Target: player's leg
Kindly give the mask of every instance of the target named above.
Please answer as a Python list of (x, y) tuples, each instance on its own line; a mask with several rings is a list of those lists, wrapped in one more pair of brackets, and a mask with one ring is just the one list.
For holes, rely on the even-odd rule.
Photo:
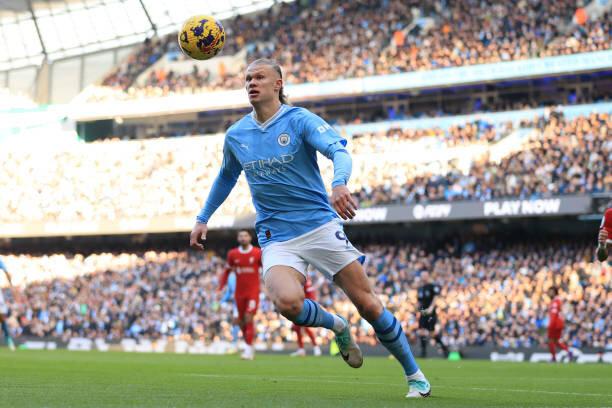
[(9, 311), (8, 305), (6, 304), (3, 293), (0, 287), (0, 325), (6, 341), (7, 345), (11, 351), (15, 350), (14, 342), (10, 334), (10, 330), (8, 326), (7, 318)]
[(314, 327), (323, 327), (336, 332), (340, 332), (346, 328), (346, 322), (339, 317), (328, 312), (321, 307), (318, 303), (304, 297), (304, 293), (303, 286), (305, 278), (303, 274), (293, 267), (281, 265), (276, 265), (269, 268), (264, 277), (264, 281), (268, 295), (274, 304), (277, 310), (286, 318), (299, 326)]
[(0, 314), (0, 325), (7, 344), (7, 345), (11, 351), (15, 351), (15, 347), (14, 342), (10, 334), (10, 332), (6, 316), (5, 311), (1, 311)]
[(294, 357), (297, 356), (305, 356), (305, 352), (304, 347), (302, 332), (302, 327), (295, 324), (293, 324), (292, 329), (296, 334), (296, 336), (298, 348), (295, 352), (290, 355)]
[(551, 360), (552, 362), (556, 362), (556, 348), (555, 344), (556, 342), (551, 339), (550, 338), (548, 343), (549, 351), (551, 354)]
[(556, 344), (558, 340), (557, 335), (557, 331), (554, 329), (549, 327), (548, 330), (548, 343), (549, 351), (551, 354), (551, 358), (552, 362), (556, 362)]
[(258, 300), (254, 298), (248, 298), (246, 302), (247, 304), (245, 312), (243, 318), (244, 332), (245, 342), (247, 346), (245, 356), (248, 359), (252, 360), (254, 357), (254, 348), (253, 344), (255, 333), (254, 316), (257, 310)]
[(558, 333), (556, 339), (556, 346), (557, 346), (563, 350), (568, 354), (568, 358), (570, 362), (573, 360), (573, 356), (571, 351), (569, 348), (561, 339), (564, 327), (562, 326), (558, 328)]
[(374, 292), (362, 266), (358, 261), (353, 261), (334, 276), (335, 283), (341, 287), (356, 307), (362, 317), (366, 319), (373, 327), (379, 340), (400, 363), (403, 368), (410, 387), (407, 397), (424, 397), (429, 396), (431, 387), (424, 375), (419, 368), (413, 356), (407, 339), (399, 322), (382, 304)]
[(240, 321), (238, 317), (238, 312), (236, 303), (234, 301), (233, 308), (232, 326), (231, 330), (232, 340), (232, 348), (230, 352), (232, 354), (237, 352), (239, 348), (239, 340), (241, 329), (241, 325)]
[(441, 336), (439, 333), (433, 332), (434, 334), (434, 339), (441, 349), (445, 357), (448, 357), (449, 353), (449, 350), (442, 340)]
[(430, 333), (426, 330), (427, 324), (426, 319), (427, 321), (427, 316), (420, 312), (419, 321), (419, 326), (418, 333), (420, 342), (421, 350), (420, 354), (421, 358), (426, 358), (427, 354), (427, 347), (429, 340)]
[(428, 327), (430, 335), (432, 336), (440, 348), (441, 348), (443, 353), (445, 357), (448, 357), (449, 351), (447, 347), (442, 340), (440, 333), (436, 328), (437, 324), (437, 315), (434, 313), (431, 317), (430, 321), (429, 322), (429, 327)]
[(304, 328), (304, 330), (309, 338), (311, 342), (313, 349), (313, 355), (316, 356), (321, 356), (322, 353), (317, 341), (315, 333), (311, 328)]
[(240, 327), (242, 332), (243, 338), (245, 344), (244, 349), (240, 357), (245, 360), (252, 360), (251, 348), (247, 342), (247, 328), (245, 322), (245, 317), (247, 309), (248, 301), (249, 299), (246, 297), (236, 297), (236, 305), (238, 312), (237, 322)]

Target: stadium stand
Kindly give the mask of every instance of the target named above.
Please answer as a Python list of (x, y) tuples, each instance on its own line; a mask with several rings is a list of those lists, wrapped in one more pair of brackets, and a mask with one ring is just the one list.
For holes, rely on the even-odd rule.
[[(575, 18), (577, 9), (574, 1), (514, 1), (504, 3), (472, 0), (468, 1), (439, 0), (427, 3), (372, 0), (348, 3), (335, 0), (324, 1), (281, 3), (262, 14), (237, 17), (224, 23), (228, 29), (230, 41), (223, 54), (231, 55), (242, 49), (247, 51), (243, 64), (259, 57), (275, 57), (285, 69), (288, 83), (314, 83), (322, 81), (498, 62), (598, 51), (610, 49), (610, 19), (608, 13), (586, 21)], [(162, 58), (181, 59), (175, 40), (176, 33), (159, 39), (149, 39), (102, 81), (102, 86), (114, 88), (123, 92), (100, 92), (92, 94), (93, 100), (167, 95), (171, 93), (194, 93), (216, 89), (235, 89), (243, 87), (241, 74), (231, 74), (224, 66), (213, 76), (209, 70), (195, 67), (190, 72), (174, 71), (171, 66), (157, 69), (154, 64)], [(309, 26), (316, 20), (316, 31)], [(141, 73), (145, 78), (137, 82)]]
[[(438, 128), (415, 130), (388, 129), (374, 134), (353, 135), (351, 146), (354, 157), (352, 184), (362, 207), (391, 203), (416, 203), (445, 200), (477, 200), (504, 197), (533, 198), (554, 195), (611, 191), (610, 162), (612, 144), (610, 137), (610, 115), (606, 112), (567, 120), (554, 112), (548, 116), (518, 123), (491, 124), (484, 121), (452, 126), (445, 130)], [(109, 140), (95, 143), (49, 146), (39, 149), (21, 145), (9, 147), (0, 168), (0, 182), (14, 193), (0, 196), (0, 222), (34, 221), (126, 220), (163, 215), (193, 215), (199, 210), (204, 193), (209, 190), (221, 162), (222, 135), (134, 141)], [(218, 214), (235, 215), (252, 212), (249, 191), (242, 177), (237, 187)], [(530, 136), (499, 158), (491, 157), (495, 143), (519, 129), (531, 131)], [(331, 164), (322, 159), (323, 177), (331, 180)]]
[[(367, 269), (377, 291), (402, 321), (408, 334), (415, 337), (418, 324), (417, 315), (416, 289), (421, 271), (429, 271), (443, 289), (438, 305), (438, 313), (445, 342), (456, 348), (471, 345), (492, 345), (500, 348), (535, 347), (544, 343), (548, 300), (545, 290), (552, 285), (560, 285), (568, 304), (568, 336), (572, 347), (601, 347), (612, 341), (610, 300), (607, 294), (608, 277), (601, 265), (590, 262), (592, 247), (555, 241), (543, 243), (525, 242), (521, 244), (465, 242), (461, 244), (451, 241), (433, 252), (420, 244), (370, 245), (364, 248), (368, 260)], [(68, 256), (61, 254), (42, 256), (17, 255), (5, 257), (5, 263), (15, 272), (14, 281), (23, 287), (16, 295), (19, 300), (13, 312), (15, 328), (22, 336), (55, 337), (67, 340), (72, 337), (98, 338), (113, 340), (124, 338), (230, 340), (231, 306), (220, 303), (220, 295), (214, 293), (225, 260), (218, 253), (208, 252), (204, 255), (182, 252), (151, 252), (141, 254), (101, 254)], [(341, 292), (326, 282), (320, 289), (319, 298), (322, 304), (350, 316), (357, 337), (364, 343), (374, 343), (371, 327), (359, 317)], [(278, 337), (291, 341), (290, 323), (278, 315), (263, 296), (260, 311), (256, 318), (260, 342), (270, 345)]]

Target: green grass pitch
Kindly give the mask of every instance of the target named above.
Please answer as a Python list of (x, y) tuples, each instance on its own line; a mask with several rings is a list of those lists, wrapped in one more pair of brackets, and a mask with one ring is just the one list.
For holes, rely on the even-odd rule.
[(486, 361), (467, 361), (453, 362), (438, 360), (418, 361), (432, 383), (432, 397), (418, 400), (404, 399), (407, 388), (399, 365), (395, 361), (379, 357), (366, 357), (363, 368), (350, 369), (340, 358), (324, 357), (291, 358), (287, 356), (258, 355), (253, 362), (242, 361), (236, 356), (224, 356), (48, 351), (19, 351), (11, 353), (4, 349), (0, 353), (0, 406), (13, 408), (26, 407), (239, 407), (411, 407), (593, 407), (612, 406), (612, 365), (600, 365), (505, 363), (493, 363)]

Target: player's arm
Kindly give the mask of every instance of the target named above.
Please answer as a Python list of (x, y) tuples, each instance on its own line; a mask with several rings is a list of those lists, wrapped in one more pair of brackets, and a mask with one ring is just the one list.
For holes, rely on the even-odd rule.
[(320, 117), (310, 112), (306, 111), (303, 123), (303, 134), (306, 142), (322, 154), (333, 162), (334, 172), (334, 177), (332, 183), (332, 192), (331, 203), (334, 208), (343, 219), (350, 219), (354, 218), (357, 207), (357, 203), (350, 193), (347, 184), (352, 172), (352, 159), (346, 148), (347, 141), (343, 138), (328, 124)]
[(203, 245), (200, 241), (206, 240), (207, 224), (210, 218), (217, 209), (226, 199), (235, 185), (241, 172), (242, 168), (239, 162), (233, 154), (226, 141), (223, 150), (223, 159), (220, 171), (213, 183), (212, 187), (204, 206), (196, 218), (196, 223), (190, 235), (190, 246), (196, 248), (203, 249)]
[(598, 245), (596, 253), (597, 259), (601, 262), (605, 262), (608, 258), (608, 251), (607, 244), (608, 238), (608, 234), (607, 229), (603, 228), (599, 230), (598, 241)]
[(220, 292), (224, 289), (227, 283), (229, 275), (230, 274), (232, 270), (231, 265), (231, 252), (229, 252), (227, 258), (227, 264), (222, 273), (220, 277), (219, 284), (217, 291)]
[(5, 265), (1, 259), (0, 261), (0, 268), (4, 273), (8, 282), (11, 287), (13, 286), (11, 276), (6, 266)]

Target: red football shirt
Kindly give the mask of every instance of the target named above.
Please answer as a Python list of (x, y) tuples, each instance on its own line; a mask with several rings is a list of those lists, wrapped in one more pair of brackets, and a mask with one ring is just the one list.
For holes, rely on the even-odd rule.
[(312, 285), (311, 279), (306, 277), (306, 281), (304, 286), (305, 298), (313, 300), (316, 300), (316, 290)]
[(236, 273), (236, 285), (235, 298), (245, 297), (258, 298), (260, 289), (260, 268), (262, 267), (261, 254), (261, 249), (253, 246), (249, 250), (244, 251), (239, 247), (229, 250), (227, 257), (227, 264), (220, 281), (220, 289), (223, 289), (227, 281), (229, 275), (232, 271)]
[(562, 304), (560, 299), (556, 296), (552, 301), (549, 307), (549, 327), (554, 328), (559, 328), (563, 326), (564, 322), (563, 318), (561, 314), (561, 308)]

